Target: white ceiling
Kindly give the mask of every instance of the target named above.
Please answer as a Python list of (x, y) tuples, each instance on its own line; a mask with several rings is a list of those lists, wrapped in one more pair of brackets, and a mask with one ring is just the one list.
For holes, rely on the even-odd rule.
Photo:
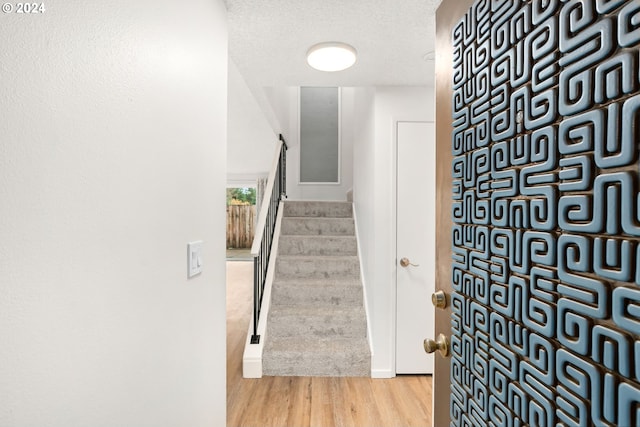
[[(423, 60), (424, 55), (434, 51), (435, 33), (435, 10), (442, 0), (226, 0), (229, 24), (229, 54), (254, 93), (258, 88), (288, 86), (345, 86), (420, 85), (433, 85), (434, 62)], [(358, 60), (351, 69), (334, 73), (316, 71), (306, 64), (305, 55), (310, 46), (325, 41), (342, 41), (354, 46), (358, 52)]]

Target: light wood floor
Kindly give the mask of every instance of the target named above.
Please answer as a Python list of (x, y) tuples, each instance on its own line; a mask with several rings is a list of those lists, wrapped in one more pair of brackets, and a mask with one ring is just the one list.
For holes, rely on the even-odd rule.
[(402, 376), (391, 379), (301, 377), (265, 377), (261, 379), (242, 379), (242, 356), (251, 310), (252, 266), (251, 262), (229, 261), (227, 265), (227, 426), (282, 427), (364, 426), (368, 427), (415, 426), (432, 426), (431, 393), (431, 376)]

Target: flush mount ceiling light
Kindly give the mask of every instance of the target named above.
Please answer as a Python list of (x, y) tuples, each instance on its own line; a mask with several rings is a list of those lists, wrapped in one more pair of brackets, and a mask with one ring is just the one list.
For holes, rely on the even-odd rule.
[(318, 70), (331, 72), (344, 70), (352, 66), (356, 61), (356, 50), (351, 46), (347, 44), (339, 42), (326, 42), (312, 46), (307, 53), (307, 61), (310, 66)]

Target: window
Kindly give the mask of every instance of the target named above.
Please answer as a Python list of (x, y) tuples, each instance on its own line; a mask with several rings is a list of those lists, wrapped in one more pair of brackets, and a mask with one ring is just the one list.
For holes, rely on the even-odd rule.
[(325, 183), (338, 184), (340, 180), (340, 98), (339, 87), (300, 87), (300, 183)]

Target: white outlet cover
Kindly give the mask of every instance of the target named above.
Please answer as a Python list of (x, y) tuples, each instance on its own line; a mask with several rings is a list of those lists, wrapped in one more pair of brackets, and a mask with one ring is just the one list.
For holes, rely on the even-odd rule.
[(202, 272), (203, 263), (202, 254), (202, 249), (203, 241), (195, 241), (187, 243), (188, 255), (188, 277), (190, 278)]

